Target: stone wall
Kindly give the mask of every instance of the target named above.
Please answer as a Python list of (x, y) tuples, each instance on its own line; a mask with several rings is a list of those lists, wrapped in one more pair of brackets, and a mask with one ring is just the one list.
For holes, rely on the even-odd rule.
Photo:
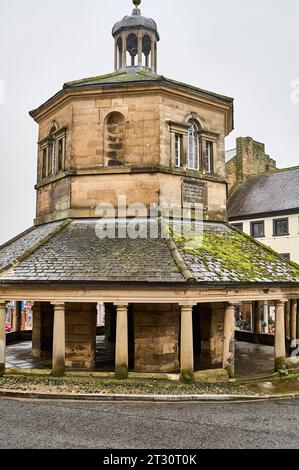
[[(205, 180), (207, 185), (207, 206), (206, 218), (212, 220), (226, 220), (226, 197), (224, 135), (226, 131), (226, 113), (215, 105), (206, 106), (199, 98), (192, 100), (175, 96), (166, 96), (161, 91), (155, 92), (128, 93), (127, 89), (121, 89), (117, 95), (106, 93), (96, 99), (84, 95), (43, 118), (39, 124), (39, 138), (41, 142), (48, 137), (52, 123), (56, 122), (59, 129), (66, 127), (66, 140), (65, 171), (46, 180), (41, 180), (42, 150), (39, 151), (39, 172), (37, 190), (37, 224), (65, 218), (78, 217), (96, 217), (95, 209), (100, 202), (117, 204), (117, 195), (126, 195), (128, 204), (136, 203), (149, 204), (168, 203), (169, 194), (176, 196), (172, 203), (181, 204), (182, 200), (181, 194), (182, 180), (188, 178)], [(199, 171), (182, 168), (174, 168), (173, 134), (170, 130), (169, 121), (185, 126), (190, 118), (196, 119), (203, 132), (214, 140), (214, 175), (206, 175)], [(120, 166), (108, 167), (105, 151), (107, 144), (107, 121), (112, 113), (119, 113), (123, 116), (124, 128)]]
[(255, 141), (250, 137), (244, 138), (240, 136), (237, 140), (236, 156), (226, 163), (226, 169), (229, 188), (229, 191), (233, 190), (238, 185), (246, 181), (249, 176), (263, 173), (277, 169), (276, 168), (276, 161), (271, 158), (270, 156), (265, 153), (265, 144)]
[(179, 367), (179, 339), (180, 311), (178, 305), (150, 304), (133, 305), (134, 325), (135, 347), (135, 365), (134, 369), (137, 371), (150, 372), (164, 372), (177, 370)]
[(224, 304), (218, 303), (217, 304), (205, 305), (198, 305), (198, 313), (200, 316), (201, 351), (199, 363), (199, 369), (201, 370), (222, 368), (223, 364), (223, 350), (224, 328), (224, 316), (225, 308)]
[(54, 311), (53, 306), (49, 303), (41, 303), (35, 302), (33, 308), (33, 320), (32, 343), (32, 356), (38, 358), (52, 358), (53, 338), (53, 329)]
[(96, 323), (97, 315), (96, 304), (86, 303), (70, 303), (66, 305), (66, 368), (83, 369), (91, 369), (95, 368), (96, 362)]

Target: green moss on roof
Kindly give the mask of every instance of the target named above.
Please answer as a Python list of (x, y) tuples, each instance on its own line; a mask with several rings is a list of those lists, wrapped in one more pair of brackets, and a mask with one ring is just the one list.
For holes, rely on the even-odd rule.
[[(203, 237), (192, 233), (188, 236), (183, 236), (175, 237), (175, 240), (183, 255), (191, 272), (198, 270), (198, 263), (202, 264), (208, 276), (211, 275), (216, 276), (220, 281), (243, 282), (299, 282), (299, 266), (294, 263), (290, 263), (283, 259), (275, 252), (240, 232), (230, 229), (225, 232), (205, 229)], [(202, 275), (202, 270), (198, 272)]]
[(144, 80), (149, 81), (164, 81), (162, 82), (182, 87), (214, 97), (219, 98), (226, 101), (233, 101), (233, 98), (204, 90), (194, 86), (178, 81), (166, 78), (162, 75), (158, 75), (150, 71), (144, 70), (143, 69), (135, 71), (129, 68), (127, 70), (123, 70), (116, 72), (104, 75), (87, 78), (81, 80), (73, 81), (68, 82), (64, 84), (64, 88), (74, 87), (88, 85), (97, 85), (106, 84), (136, 82)]

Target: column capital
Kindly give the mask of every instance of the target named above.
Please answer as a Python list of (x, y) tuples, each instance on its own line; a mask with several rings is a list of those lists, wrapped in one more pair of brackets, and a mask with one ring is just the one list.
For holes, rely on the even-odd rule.
[(228, 308), (236, 308), (236, 307), (241, 305), (241, 302), (233, 301), (228, 301), (227, 303), (226, 301), (225, 307)]
[(290, 299), (279, 299), (275, 301), (275, 304), (278, 305), (284, 305), (289, 302)]
[(116, 309), (127, 309), (129, 305), (130, 304), (126, 303), (120, 302), (121, 303), (116, 303), (112, 304), (116, 307), (118, 308)]
[(181, 309), (185, 309), (183, 308), (187, 309), (192, 308), (196, 305), (198, 304), (195, 302), (189, 302), (185, 301), (187, 302), (180, 302), (179, 305)]
[(65, 302), (51, 302), (51, 305), (53, 305), (55, 311), (61, 310), (65, 310)]

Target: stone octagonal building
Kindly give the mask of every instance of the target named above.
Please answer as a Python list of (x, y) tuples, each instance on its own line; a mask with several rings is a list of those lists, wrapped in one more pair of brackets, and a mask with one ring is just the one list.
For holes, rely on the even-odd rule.
[[(126, 377), (129, 370), (145, 372), (181, 372), (182, 379), (191, 380), (195, 370), (224, 369), (234, 375), (234, 305), (243, 301), (276, 300), (276, 366), (283, 367), (285, 358), (284, 305), (291, 298), (296, 312), (299, 295), (299, 267), (282, 259), (275, 253), (228, 225), (226, 209), (227, 193), (224, 140), (233, 128), (233, 99), (168, 79), (157, 73), (157, 44), (160, 39), (155, 21), (143, 17), (136, 1), (136, 9), (113, 27), (115, 46), (115, 70), (112, 74), (66, 83), (62, 90), (30, 114), (39, 126), (36, 218), (32, 228), (0, 247), (0, 368), (5, 369), (5, 300), (34, 300), (33, 357), (52, 357), (54, 375), (62, 375), (66, 368), (96, 370), (97, 303), (104, 302), (106, 315), (106, 339), (115, 345), (115, 369), (117, 377)], [(185, 206), (193, 216), (197, 204), (203, 207), (203, 242), (198, 235), (195, 222), (187, 237), (170, 231), (170, 237), (163, 237), (159, 227), (169, 224), (158, 210), (159, 220), (149, 217), (150, 207)], [(99, 217), (105, 214), (102, 204), (116, 208), (119, 219), (116, 231), (126, 235), (102, 238), (98, 232)], [(128, 236), (130, 221), (138, 213), (139, 219), (136, 237)], [(116, 229), (113, 220), (107, 220), (106, 229)], [(146, 236), (158, 230), (159, 237)], [(141, 215), (137, 208), (141, 203), (144, 209)], [(128, 221), (121, 219), (126, 209)]]

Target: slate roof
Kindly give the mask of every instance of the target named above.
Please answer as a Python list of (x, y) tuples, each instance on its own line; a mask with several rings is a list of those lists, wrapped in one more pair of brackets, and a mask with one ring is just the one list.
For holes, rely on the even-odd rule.
[[(299, 266), (289, 263), (278, 255), (242, 233), (222, 223), (205, 223), (203, 242), (193, 229), (187, 236), (172, 235), (170, 240), (160, 238), (129, 238), (101, 239), (97, 236), (96, 221), (78, 220), (65, 223), (54, 223), (34, 228), (26, 234), (0, 248), (0, 260), (2, 268), (0, 272), (0, 284), (21, 283), (32, 283), (113, 282), (133, 282), (173, 284), (199, 283), (204, 284), (245, 284), (254, 283), (299, 284)], [(153, 227), (149, 223), (141, 222), (148, 231)]]
[(241, 185), (233, 192), (228, 201), (228, 215), (230, 219), (241, 219), (244, 217), (255, 216), (259, 214), (277, 213), (285, 211), (293, 211), (299, 208), (299, 167), (283, 170), (270, 172), (261, 175), (249, 177), (247, 181)]

